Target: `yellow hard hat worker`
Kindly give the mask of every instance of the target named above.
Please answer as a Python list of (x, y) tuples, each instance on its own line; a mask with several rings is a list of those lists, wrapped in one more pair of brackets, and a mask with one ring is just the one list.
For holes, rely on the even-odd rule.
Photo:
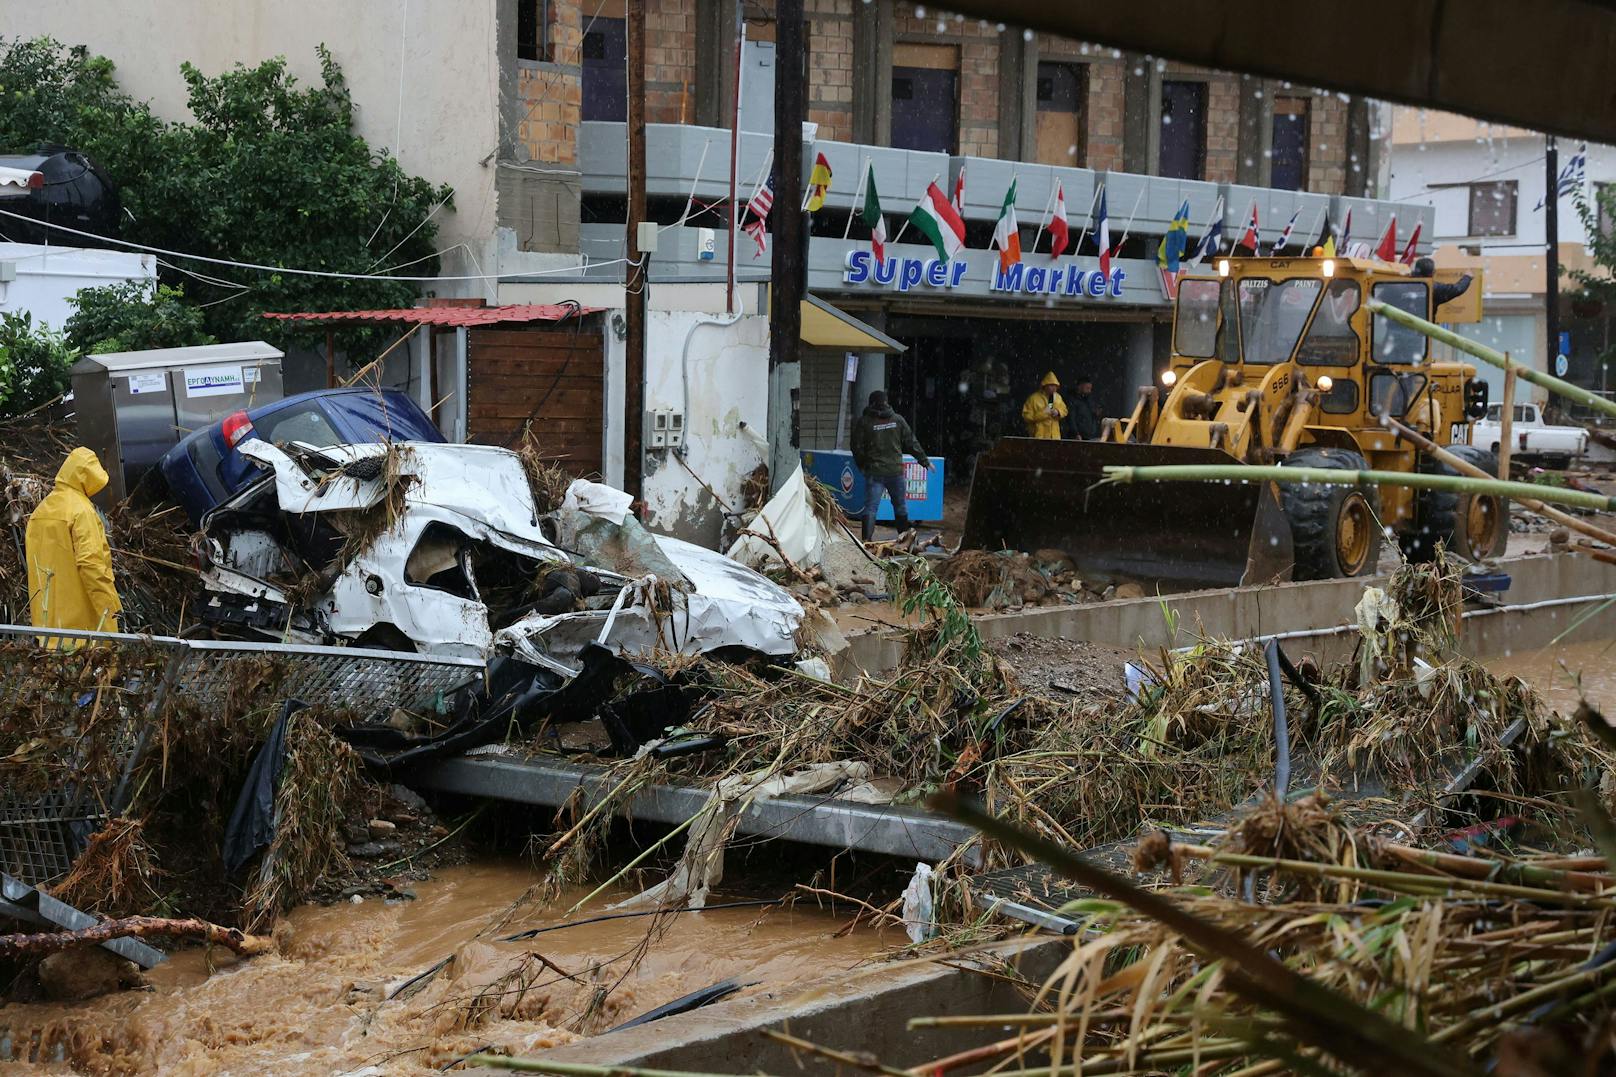
[[(58, 472), (53, 489), (28, 518), (25, 535), (32, 622), (33, 626), (85, 630), (117, 631), (121, 602), (115, 587), (109, 547), (102, 521), (89, 498), (106, 486), (109, 477), (93, 451), (82, 446), (72, 450)], [(61, 640), (52, 644), (72, 646), (71, 641)]]
[(1052, 370), (1046, 374), (1040, 384), (1040, 388), (1027, 398), (1022, 409), (1022, 417), (1027, 430), (1027, 437), (1057, 440), (1061, 438), (1060, 422), (1068, 416), (1068, 407), (1059, 392), (1059, 379)]

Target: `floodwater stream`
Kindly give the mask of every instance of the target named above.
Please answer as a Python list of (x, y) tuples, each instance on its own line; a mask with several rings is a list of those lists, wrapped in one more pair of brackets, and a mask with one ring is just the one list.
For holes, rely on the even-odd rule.
[[(716, 909), (674, 916), (665, 931), (647, 943), (651, 918), (620, 919), (545, 932), (520, 943), (499, 941), (499, 937), (554, 924), (586, 891), (567, 892), (548, 906), (529, 905), (509, 916), (512, 905), (539, 878), (527, 865), (511, 861), (486, 861), (452, 869), (416, 887), (415, 901), (298, 908), (278, 928), (279, 952), (240, 962), (215, 950), (212, 970), (201, 949), (182, 950), (147, 975), (152, 987), (74, 1004), (0, 1004), (0, 1055), (40, 1062), (0, 1068), (5, 1073), (219, 1075), (409, 1075), (435, 1073), (452, 1060), (490, 1045), (523, 1055), (610, 1029), (659, 1005), (731, 977), (750, 985), (745, 992), (778, 990), (860, 965), (903, 938), (901, 933), (860, 929), (838, 939), (836, 932), (847, 920), (812, 907)], [(402, 984), (449, 957), (446, 966), (416, 990), (400, 990)], [(595, 901), (571, 919), (604, 914), (616, 894)]]
[(1564, 713), (1574, 710), (1582, 696), (1608, 717), (1616, 721), (1616, 640), (1605, 639), (1550, 647), (1486, 659), (1482, 663), (1494, 673), (1518, 676), (1539, 691), (1551, 707)]

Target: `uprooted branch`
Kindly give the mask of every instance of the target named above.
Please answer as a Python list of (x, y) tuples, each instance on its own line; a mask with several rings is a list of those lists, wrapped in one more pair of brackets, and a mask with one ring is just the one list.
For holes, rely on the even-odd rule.
[(72, 931), (0, 935), (0, 958), (43, 955), (82, 945), (96, 944), (120, 938), (161, 936), (203, 939), (211, 945), (223, 946), (242, 956), (254, 956), (270, 951), (274, 945), (270, 937), (254, 935), (196, 918), (177, 919), (145, 916), (131, 917), (104, 921), (89, 927)]

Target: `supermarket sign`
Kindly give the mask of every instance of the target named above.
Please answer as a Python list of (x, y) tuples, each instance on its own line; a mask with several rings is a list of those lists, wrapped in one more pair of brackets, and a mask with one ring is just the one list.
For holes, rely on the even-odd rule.
[[(1074, 263), (1032, 266), (1019, 262), (1005, 269), (995, 261), (989, 288), (991, 292), (1043, 297), (1112, 300), (1121, 298), (1125, 271), (1113, 266), (1109, 275)], [(848, 285), (891, 289), (905, 293), (947, 292), (958, 287), (969, 272), (969, 263), (959, 260), (948, 262), (934, 258), (888, 257), (878, 261), (868, 249), (853, 249), (845, 257), (843, 282)]]

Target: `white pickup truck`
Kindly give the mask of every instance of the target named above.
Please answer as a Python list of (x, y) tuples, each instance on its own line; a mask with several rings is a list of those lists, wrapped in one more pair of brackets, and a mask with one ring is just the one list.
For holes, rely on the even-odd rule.
[[(1512, 456), (1521, 459), (1529, 459), (1546, 466), (1564, 468), (1587, 450), (1588, 432), (1580, 427), (1548, 425), (1543, 420), (1539, 406), (1534, 403), (1516, 403), (1514, 407), (1511, 429)], [(1472, 433), (1472, 444), (1498, 453), (1500, 446), (1502, 405), (1495, 403), (1489, 406), (1485, 418), (1475, 422)]]

